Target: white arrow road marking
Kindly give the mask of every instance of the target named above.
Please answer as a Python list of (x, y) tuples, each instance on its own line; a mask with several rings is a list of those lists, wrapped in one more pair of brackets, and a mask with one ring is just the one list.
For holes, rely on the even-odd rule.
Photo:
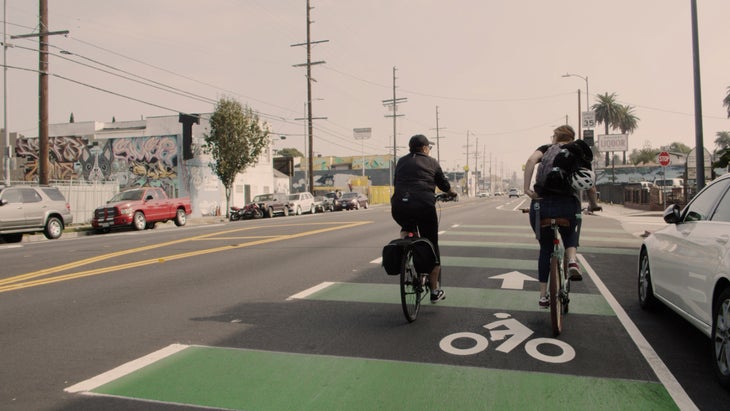
[(491, 279), (499, 279), (503, 280), (501, 288), (506, 289), (524, 289), (524, 281), (538, 281), (532, 277), (522, 273), (518, 271), (513, 271), (507, 273), (489, 277)]

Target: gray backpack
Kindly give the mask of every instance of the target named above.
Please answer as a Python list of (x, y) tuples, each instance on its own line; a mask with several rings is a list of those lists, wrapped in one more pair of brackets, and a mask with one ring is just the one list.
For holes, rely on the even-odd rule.
[(576, 161), (570, 161), (575, 158), (568, 149), (558, 144), (552, 144), (542, 157), (536, 178), (535, 186), (535, 190), (540, 196), (551, 195), (567, 195), (571, 194), (571, 187), (569, 177), (573, 171), (574, 165)]

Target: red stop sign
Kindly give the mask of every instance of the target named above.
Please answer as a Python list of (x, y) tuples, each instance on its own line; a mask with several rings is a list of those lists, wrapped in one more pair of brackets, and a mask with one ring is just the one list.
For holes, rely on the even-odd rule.
[(662, 151), (658, 156), (658, 160), (660, 165), (663, 166), (668, 166), (670, 163), (670, 157), (668, 152), (664, 151)]

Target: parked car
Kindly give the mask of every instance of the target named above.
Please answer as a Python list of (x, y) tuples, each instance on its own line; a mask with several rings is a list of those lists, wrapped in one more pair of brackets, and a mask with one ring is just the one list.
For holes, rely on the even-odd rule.
[(510, 190), (509, 188), (508, 194), (509, 198), (516, 197), (517, 199), (520, 195), (519, 191), (515, 188), (511, 188)]
[(366, 209), (369, 207), (368, 198), (363, 194), (355, 192), (350, 192), (342, 194), (341, 198), (336, 198), (333, 203), (333, 208), (335, 211), (344, 210), (356, 210), (362, 208)]
[(259, 208), (264, 211), (264, 216), (270, 218), (278, 215), (289, 216), (289, 198), (287, 194), (281, 193), (272, 193), (270, 194), (261, 194), (254, 197), (252, 201), (258, 204)]
[(0, 236), (5, 242), (12, 243), (22, 241), (23, 234), (41, 232), (49, 239), (56, 239), (60, 238), (65, 227), (73, 222), (73, 217), (70, 210), (70, 206), (61, 192), (56, 187), (46, 186), (0, 186)]
[(141, 187), (120, 192), (111, 198), (106, 205), (95, 208), (90, 225), (98, 232), (107, 232), (116, 227), (131, 227), (136, 230), (153, 229), (158, 222), (174, 221), (176, 226), (184, 226), (187, 221), (187, 217), (192, 211), (189, 197), (177, 198), (169, 198), (163, 189), (158, 187)]
[(477, 195), (477, 197), (482, 198), (486, 198), (490, 197), (490, 193), (488, 192), (479, 192)]
[(315, 212), (333, 211), (333, 199), (325, 196), (314, 196), (314, 202)]
[(307, 192), (303, 192), (299, 193), (294, 193), (289, 195), (289, 212), (298, 215), (300, 215), (305, 212), (307, 213), (314, 214), (315, 210), (315, 202), (314, 197), (311, 193)]
[(669, 225), (649, 235), (644, 241), (640, 249), (638, 271), (638, 290), (639, 302), (642, 308), (649, 309), (659, 301), (677, 313), (711, 339), (709, 346), (708, 359), (711, 355), (714, 372), (723, 386), (730, 389), (730, 174), (726, 174), (708, 185), (693, 198), (682, 211), (677, 205), (672, 205), (665, 210), (664, 219)]

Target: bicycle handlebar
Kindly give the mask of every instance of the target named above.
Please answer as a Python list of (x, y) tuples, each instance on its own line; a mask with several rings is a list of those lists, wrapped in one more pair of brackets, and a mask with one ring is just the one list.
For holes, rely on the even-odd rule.
[(449, 201), (457, 201), (458, 195), (453, 195), (449, 193), (442, 192), (442, 193), (435, 194), (436, 201), (448, 202)]

